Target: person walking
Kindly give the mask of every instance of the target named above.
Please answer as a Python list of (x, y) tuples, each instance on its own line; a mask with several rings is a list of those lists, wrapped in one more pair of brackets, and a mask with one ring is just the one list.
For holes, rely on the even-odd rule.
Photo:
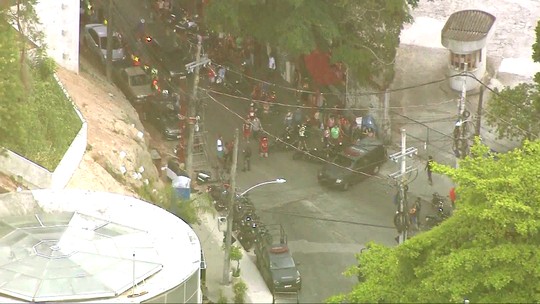
[(243, 158), (243, 170), (241, 171), (250, 171), (250, 167), (252, 151), (248, 141), (247, 141), (243, 148), (242, 152)]
[(259, 136), (259, 132), (260, 133), (262, 129), (262, 125), (260, 119), (256, 116), (255, 115), (251, 121), (251, 127), (252, 135), (255, 140), (258, 140)]
[(456, 208), (455, 207), (456, 195), (455, 191), (455, 187), (452, 187), (449, 192), (449, 196), (451, 203), (452, 209)]
[(429, 156), (425, 167), (425, 171), (427, 171), (428, 181), (430, 185), (433, 185), (432, 176), (433, 156)]

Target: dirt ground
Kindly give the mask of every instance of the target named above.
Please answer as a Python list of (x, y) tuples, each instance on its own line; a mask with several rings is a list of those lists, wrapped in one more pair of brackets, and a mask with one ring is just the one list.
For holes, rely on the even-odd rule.
[[(160, 188), (162, 184), (156, 167), (149, 152), (149, 147), (156, 148), (162, 153), (170, 149), (169, 145), (163, 143), (159, 140), (151, 138), (150, 133), (145, 131), (137, 113), (121, 92), (115, 87), (107, 82), (104, 76), (93, 68), (91, 64), (82, 59), (80, 75), (58, 67), (57, 74), (87, 122), (88, 126), (88, 145), (82, 161), (66, 188), (72, 188), (112, 192), (137, 196), (135, 189), (147, 182), (156, 188)], [(6, 176), (0, 176), (0, 192), (14, 191), (19, 184)]]

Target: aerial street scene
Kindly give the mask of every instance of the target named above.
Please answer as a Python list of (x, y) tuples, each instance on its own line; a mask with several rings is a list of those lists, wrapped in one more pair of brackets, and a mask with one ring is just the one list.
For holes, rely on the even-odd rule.
[(0, 0), (0, 299), (0, 303), (538, 303), (540, 297), (540, 1), (529, 0)]

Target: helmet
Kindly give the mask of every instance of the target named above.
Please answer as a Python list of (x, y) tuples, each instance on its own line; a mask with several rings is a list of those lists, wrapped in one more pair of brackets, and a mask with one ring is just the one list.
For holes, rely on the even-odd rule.
[(142, 18), (139, 20), (141, 21), (139, 22), (144, 24), (145, 23), (145, 19), (143, 18)]

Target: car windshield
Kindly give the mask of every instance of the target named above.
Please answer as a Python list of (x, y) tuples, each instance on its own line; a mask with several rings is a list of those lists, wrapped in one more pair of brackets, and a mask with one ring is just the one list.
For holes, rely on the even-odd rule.
[[(122, 47), (120, 41), (117, 36), (113, 36), (112, 43), (112, 49), (119, 49)], [(107, 37), (100, 37), (100, 44), (102, 49), (105, 50), (106, 50), (107, 46)]]
[(338, 155), (334, 160), (334, 162), (336, 165), (345, 167), (349, 168), (352, 164), (352, 160), (342, 155)]
[(179, 122), (179, 119), (177, 114), (173, 112), (166, 112), (168, 113), (163, 113), (162, 118), (164, 120), (168, 122)]
[(271, 257), (270, 262), (270, 268), (273, 269), (281, 269), (294, 268), (295, 266), (294, 260), (293, 260), (291, 256), (287, 255), (283, 255), (283, 256), (280, 255), (278, 256)]
[(130, 84), (133, 86), (138, 86), (149, 85), (150, 83), (150, 81), (147, 75), (141, 74), (143, 75), (135, 75), (130, 77)]

